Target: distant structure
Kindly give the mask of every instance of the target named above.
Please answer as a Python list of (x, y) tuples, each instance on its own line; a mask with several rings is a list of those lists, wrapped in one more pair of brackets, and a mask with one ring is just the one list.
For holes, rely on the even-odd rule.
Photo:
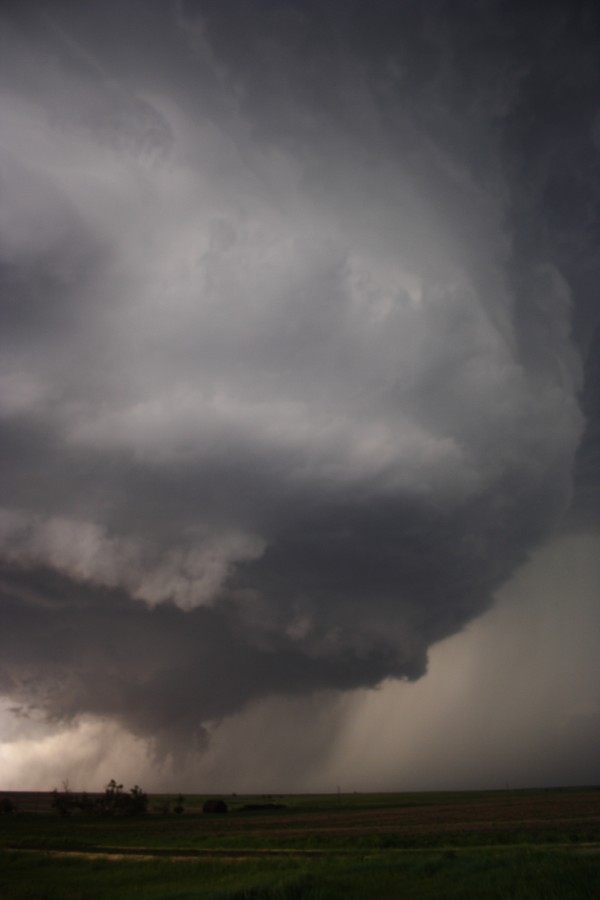
[(203, 813), (217, 814), (228, 813), (228, 808), (225, 802), (221, 799), (209, 799), (204, 802), (203, 807)]

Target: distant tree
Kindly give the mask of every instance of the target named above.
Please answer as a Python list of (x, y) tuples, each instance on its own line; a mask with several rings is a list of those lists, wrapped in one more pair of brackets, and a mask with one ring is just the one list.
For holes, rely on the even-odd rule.
[(123, 791), (123, 784), (116, 783), (115, 779), (111, 779), (109, 783), (105, 786), (104, 794), (96, 801), (96, 810), (99, 815), (108, 816), (114, 816), (119, 814), (123, 804), (123, 798), (126, 796)]
[(78, 806), (77, 798), (70, 789), (68, 779), (63, 782), (63, 790), (59, 791), (55, 788), (52, 793), (52, 799), (51, 804), (60, 816), (65, 817), (69, 815)]
[(94, 797), (90, 797), (85, 791), (79, 795), (78, 802), (78, 807), (83, 814), (92, 814), (96, 813), (97, 801)]
[(213, 814), (222, 814), (228, 812), (228, 808), (225, 802), (221, 799), (212, 798), (205, 801), (203, 805), (203, 812)]
[(111, 779), (101, 797), (90, 797), (87, 793), (75, 794), (68, 788), (68, 782), (64, 783), (62, 792), (54, 789), (52, 799), (52, 807), (62, 816), (70, 815), (75, 809), (85, 814), (103, 816), (130, 816), (142, 814), (147, 812), (148, 799), (146, 793), (136, 784), (129, 792), (125, 792), (122, 785)]
[(184, 811), (185, 798), (180, 792), (175, 799), (174, 804), (175, 804), (173, 808), (174, 813), (178, 814), (182, 814)]
[(126, 810), (125, 814), (132, 815), (137, 815), (147, 813), (148, 801), (147, 794), (136, 784), (131, 790), (127, 798)]
[(121, 816), (138, 815), (147, 812), (147, 796), (137, 784), (127, 794), (123, 789), (123, 784), (117, 784), (113, 778), (106, 787), (104, 797), (103, 810), (106, 815)]
[(0, 815), (9, 815), (14, 814), (17, 810), (16, 805), (12, 799), (7, 797), (0, 798)]

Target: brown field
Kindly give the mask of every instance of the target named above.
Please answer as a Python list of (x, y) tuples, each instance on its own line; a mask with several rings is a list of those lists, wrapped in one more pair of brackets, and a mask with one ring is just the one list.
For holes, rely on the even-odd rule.
[[(568, 829), (600, 829), (600, 792), (581, 792), (573, 791), (558, 795), (523, 796), (516, 795), (506, 798), (496, 795), (473, 802), (449, 803), (443, 802), (425, 806), (402, 806), (390, 808), (354, 811), (350, 810), (304, 813), (278, 814), (276, 819), (271, 815), (252, 819), (252, 829), (267, 830), (280, 827), (288, 834), (309, 832), (348, 833), (369, 831), (420, 834), (463, 831), (515, 830)], [(230, 822), (233, 828), (239, 823)]]
[(265, 815), (253, 815), (246, 820), (231, 816), (218, 825), (223, 835), (242, 837), (246, 833), (269, 835), (282, 832), (289, 838), (313, 837), (318, 839), (319, 834), (347, 836), (350, 841), (358, 835), (387, 834), (414, 836), (442, 835), (457, 836), (467, 833), (535, 833), (538, 837), (551, 839), (553, 834), (600, 834), (600, 791), (566, 791), (562, 793), (514, 795), (491, 794), (471, 802), (463, 800), (459, 802), (444, 801), (418, 806), (403, 805), (392, 807), (357, 810), (352, 809), (278, 812)]
[[(552, 840), (555, 834), (587, 836), (596, 841), (600, 832), (600, 788), (527, 791), (468, 792), (452, 794), (349, 795), (338, 798), (330, 797), (289, 796), (280, 799), (285, 808), (262, 811), (243, 811), (242, 807), (249, 797), (226, 798), (230, 808), (230, 814), (217, 816), (200, 815), (203, 798), (191, 797), (182, 817), (169, 816), (173, 825), (192, 827), (200, 835), (210, 833), (213, 839), (238, 843), (246, 836), (259, 840), (284, 835), (296, 845), (306, 838), (318, 845), (319, 836), (337, 836), (351, 840), (358, 835), (389, 834), (423, 837), (425, 844), (429, 835), (456, 837), (466, 834), (504, 833), (508, 839), (518, 833), (534, 834), (540, 838)], [(48, 792), (5, 792), (15, 803), (20, 813), (54, 814), (51, 807), (52, 794)], [(146, 820), (160, 817), (151, 814)]]

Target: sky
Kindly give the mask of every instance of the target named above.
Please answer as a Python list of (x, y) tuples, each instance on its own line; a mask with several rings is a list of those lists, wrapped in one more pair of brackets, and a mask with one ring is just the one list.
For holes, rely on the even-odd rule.
[(600, 10), (592, 1), (511, 3), (506, 0), (216, 0), (72, 2), (6, 4), (0, 24), (0, 789), (49, 790), (66, 780), (77, 789), (100, 789), (111, 777), (152, 790), (227, 791), (395, 790), (591, 784), (600, 781), (600, 464), (600, 105)]

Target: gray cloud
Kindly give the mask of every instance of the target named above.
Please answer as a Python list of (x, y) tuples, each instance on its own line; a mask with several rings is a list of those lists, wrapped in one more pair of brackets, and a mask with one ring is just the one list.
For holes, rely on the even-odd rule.
[(267, 4), (210, 4), (57, 5), (49, 14), (32, 5), (4, 18), (0, 168), (0, 276), (5, 350), (0, 371), (2, 443), (2, 692), (24, 708), (33, 705), (58, 722), (89, 714), (111, 718), (169, 752), (204, 739), (207, 726), (262, 698), (373, 686), (390, 677), (416, 679), (426, 672), (428, 649), (488, 609), (495, 592), (539, 543), (568, 522), (595, 521), (597, 409), (594, 405), (598, 210), (596, 13), (591, 4), (549, 4), (542, 15), (505, 3), (333, 5)]

